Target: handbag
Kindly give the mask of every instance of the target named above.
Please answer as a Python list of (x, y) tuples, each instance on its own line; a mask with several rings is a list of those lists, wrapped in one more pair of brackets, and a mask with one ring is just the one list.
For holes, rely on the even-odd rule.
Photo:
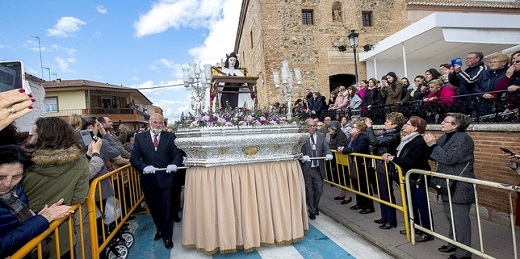
[[(447, 179), (445, 178), (433, 176), (429, 182), (429, 187), (436, 190), (439, 194), (443, 194), (447, 195), (454, 192), (456, 187), (456, 182), (458, 181), (452, 180), (450, 180), (449, 185), (448, 187)], [(468, 162), (464, 168), (459, 174), (458, 176), (461, 176), (464, 171), (465, 171), (469, 164), (469, 160)], [(448, 188), (449, 188), (449, 192), (448, 192)]]

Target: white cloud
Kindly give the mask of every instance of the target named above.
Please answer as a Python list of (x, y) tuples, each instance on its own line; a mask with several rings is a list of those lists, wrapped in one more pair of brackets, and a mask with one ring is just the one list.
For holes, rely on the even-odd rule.
[(74, 17), (63, 17), (58, 20), (58, 21), (56, 25), (55, 25), (51, 28), (47, 29), (47, 36), (64, 37), (66, 38), (74, 35), (73, 33), (81, 29), (79, 27), (87, 24), (81, 20)]
[(154, 4), (151, 9), (145, 15), (140, 15), (139, 20), (134, 23), (135, 33), (135, 37), (142, 37), (148, 35), (160, 33), (165, 31), (170, 28), (191, 27), (196, 28), (207, 27), (215, 21), (221, 18), (223, 4), (227, 1), (223, 0), (181, 0), (177, 1), (165, 0), (161, 0)]
[(62, 72), (75, 72), (69, 68), (70, 64), (74, 64), (78, 61), (74, 58), (70, 58), (55, 57), (54, 59), (58, 64), (59, 67)]
[[(189, 54), (196, 60), (201, 60), (202, 64), (215, 64), (225, 58), (225, 54), (233, 51), (239, 16), (242, 0), (186, 0), (174, 1), (160, 0), (145, 14), (140, 16), (134, 24), (136, 38), (163, 32), (171, 28), (189, 27), (194, 28), (207, 28), (209, 32), (203, 44), (189, 50)], [(170, 124), (179, 119), (182, 112), (192, 112), (190, 94), (183, 86), (177, 87), (162, 88), (150, 90), (141, 90), (156, 105), (163, 109), (166, 117), (170, 119)], [(172, 78), (177, 79), (167, 84), (182, 84), (182, 68), (188, 64), (177, 64), (173, 61), (164, 58), (154, 62), (149, 68), (156, 69), (165, 67), (171, 70)], [(148, 81), (135, 87), (142, 88), (153, 86), (168, 85), (162, 82), (156, 83)], [(165, 96), (175, 96), (169, 100), (165, 100)]]
[(106, 8), (105, 7), (101, 5), (97, 5), (96, 8), (97, 12), (102, 14), (106, 14), (108, 12)]

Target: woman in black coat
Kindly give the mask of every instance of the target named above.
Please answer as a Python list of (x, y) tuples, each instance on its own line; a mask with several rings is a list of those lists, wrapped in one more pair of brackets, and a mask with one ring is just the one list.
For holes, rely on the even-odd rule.
[[(397, 155), (394, 156), (389, 153), (382, 154), (382, 158), (387, 162), (391, 161), (398, 165), (402, 168), (403, 173), (407, 172), (411, 169), (419, 169), (429, 171), (431, 170), (428, 160), (430, 155), (430, 150), (421, 134), (424, 134), (426, 127), (426, 120), (417, 116), (411, 116), (407, 123), (404, 124), (402, 131), (403, 136), (401, 142), (397, 148)], [(430, 216), (431, 212), (428, 208), (427, 191), (424, 179), (418, 174), (412, 174), (410, 177), (412, 204), (414, 221), (426, 229), (431, 229)], [(433, 240), (433, 236), (424, 233), (421, 237), (416, 239), (417, 242), (423, 242)], [(400, 232), (406, 234), (404, 230)]]
[[(344, 154), (358, 153), (365, 154), (370, 154), (369, 146), (370, 146), (367, 135), (365, 134), (366, 126), (364, 121), (356, 121), (354, 125), (352, 125), (351, 134), (346, 146), (338, 147), (338, 152), (342, 152)], [(357, 157), (355, 161), (352, 156), (349, 156), (349, 165), (350, 177), (352, 181), (353, 188), (365, 194), (369, 195), (369, 192), (367, 184), (367, 176), (365, 168), (369, 168), (371, 159), (364, 159), (361, 157)], [(372, 199), (356, 193), (356, 204), (350, 208), (351, 210), (361, 209), (360, 213), (363, 214), (374, 213), (374, 207)]]
[[(370, 143), (373, 147), (373, 155), (380, 156), (386, 153), (390, 153), (392, 155), (396, 155), (396, 151), (400, 141), (400, 130), (406, 119), (401, 113), (395, 112), (391, 112), (386, 117), (383, 130), (376, 135), (372, 127), (372, 120), (366, 117), (365, 122), (367, 126), (367, 133)], [(395, 169), (394, 165), (390, 163), (385, 166), (384, 161), (376, 160), (376, 169), (379, 186), (378, 192), (382, 200), (389, 202), (395, 203), (395, 197), (393, 193), (392, 179), (394, 179)], [(381, 218), (373, 222), (380, 224), (379, 229), (389, 229), (397, 226), (396, 213), (396, 209), (390, 206), (380, 203), (381, 213)]]
[[(329, 129), (329, 133), (330, 137), (329, 146), (331, 150), (337, 150), (341, 146), (345, 146), (347, 142), (347, 137), (341, 129), (341, 123), (337, 121), (332, 121)], [(328, 179), (340, 185), (347, 186), (349, 185), (345, 179), (344, 174), (348, 175), (348, 167), (343, 167), (343, 170), (338, 171), (336, 165), (336, 160), (334, 156), (334, 159), (329, 162), (331, 163), (326, 163), (327, 168), (328, 172), (331, 172), (332, 179)], [(345, 189), (341, 189), (340, 194), (333, 199), (337, 200), (341, 200), (341, 204), (347, 204), (353, 200), (350, 196), (345, 200), (347, 192)]]

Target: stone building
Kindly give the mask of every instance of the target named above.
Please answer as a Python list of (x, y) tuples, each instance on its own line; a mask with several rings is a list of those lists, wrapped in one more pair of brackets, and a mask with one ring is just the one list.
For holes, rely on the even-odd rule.
[[(274, 89), (273, 70), (281, 67), (281, 60), (288, 59), (291, 67), (302, 67), (302, 86), (292, 93), (292, 101), (302, 97), (305, 90), (320, 91), (322, 95), (328, 97), (331, 90), (342, 84), (347, 86), (354, 83), (354, 56), (351, 48), (347, 47), (345, 52), (338, 51), (338, 46), (348, 44), (347, 36), (351, 30), (358, 30), (359, 36), (358, 53), (369, 50), (380, 41), (421, 19), (435, 12), (472, 13), (503, 13), (517, 14), (520, 8), (520, 2), (513, 0), (490, 1), (436, 0), (398, 0), (388, 1), (366, 0), (361, 1), (347, 0), (287, 0), (283, 1), (261, 0), (244, 0), (242, 4), (234, 51), (240, 55), (241, 66), (247, 68), (250, 76), (258, 76), (258, 104), (260, 108), (266, 108), (277, 102), (283, 102), (280, 91)], [(360, 81), (368, 76), (365, 62), (358, 62), (358, 73)]]
[[(275, 88), (273, 80), (273, 70), (281, 68), (281, 62), (285, 59), (289, 60), (291, 68), (300, 67), (302, 71), (302, 87), (292, 92), (292, 101), (303, 97), (306, 88), (320, 92), (328, 98), (330, 91), (340, 84), (347, 86), (354, 83), (355, 66), (352, 49), (347, 47), (345, 52), (339, 52), (338, 47), (348, 41), (347, 36), (351, 30), (357, 30), (359, 34), (358, 52), (363, 61), (357, 64), (359, 79), (373, 76), (380, 79), (387, 71), (372, 72), (373, 62), (371, 53), (381, 47), (390, 36), (399, 35), (398, 32), (433, 14), (440, 13), (453, 13), (452, 17), (455, 24), (459, 21), (459, 14), (495, 15), (493, 20), (480, 19), (481, 24), (489, 23), (494, 25), (487, 31), (504, 34), (495, 30), (499, 28), (507, 28), (506, 34), (519, 38), (520, 28), (500, 15), (514, 15), (517, 21), (520, 8), (520, 0), (476, 1), (450, 0), (392, 0), (388, 1), (366, 0), (286, 0), (282, 1), (264, 0), (243, 0), (239, 21), (234, 51), (240, 55), (241, 66), (248, 69), (248, 76), (259, 76), (257, 102), (259, 108), (267, 108), (277, 102), (283, 103), (281, 92)], [(520, 181), (520, 177), (506, 166), (506, 158), (497, 147), (501, 146), (520, 151), (520, 128), (517, 124), (495, 125), (474, 125), (468, 131), (475, 141), (475, 170), (477, 178), (503, 183), (516, 184)], [(484, 218), (507, 225), (509, 221), (509, 217), (506, 198), (499, 198), (494, 191), (485, 190), (478, 196), (485, 206), (479, 208)], [(520, 41), (514, 40), (500, 50), (489, 48), (486, 55), (499, 51), (510, 53), (520, 49)], [(398, 76), (406, 75), (406, 67), (403, 71), (403, 57), (396, 51), (394, 63), (384, 69), (402, 69)], [(430, 66), (408, 64), (411, 78), (416, 73), (424, 73)], [(460, 55), (465, 56), (470, 51), (479, 51), (480, 46), (473, 44), (466, 44), (465, 48), (460, 48)], [(439, 125), (429, 125), (428, 132), (438, 136), (442, 134)], [(422, 58), (425, 62), (440, 53), (431, 53), (432, 57)], [(432, 67), (438, 68), (439, 60), (434, 61)]]

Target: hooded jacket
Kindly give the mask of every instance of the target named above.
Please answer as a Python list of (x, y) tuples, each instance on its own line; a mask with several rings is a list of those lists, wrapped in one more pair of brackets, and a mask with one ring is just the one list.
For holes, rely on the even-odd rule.
[[(32, 156), (31, 160), (34, 164), (25, 171), (25, 177), (22, 183), (22, 186), (28, 197), (30, 202), (29, 207), (36, 212), (40, 211), (46, 204), (50, 206), (62, 198), (64, 198), (64, 204), (69, 205), (77, 204), (83, 201), (87, 196), (89, 188), (89, 166), (88, 161), (77, 146), (72, 146), (68, 148), (52, 150), (48, 149), (27, 150)], [(63, 254), (69, 251), (68, 224), (62, 224), (59, 228), (61, 253)], [(55, 254), (54, 246), (49, 247), (51, 255)]]

